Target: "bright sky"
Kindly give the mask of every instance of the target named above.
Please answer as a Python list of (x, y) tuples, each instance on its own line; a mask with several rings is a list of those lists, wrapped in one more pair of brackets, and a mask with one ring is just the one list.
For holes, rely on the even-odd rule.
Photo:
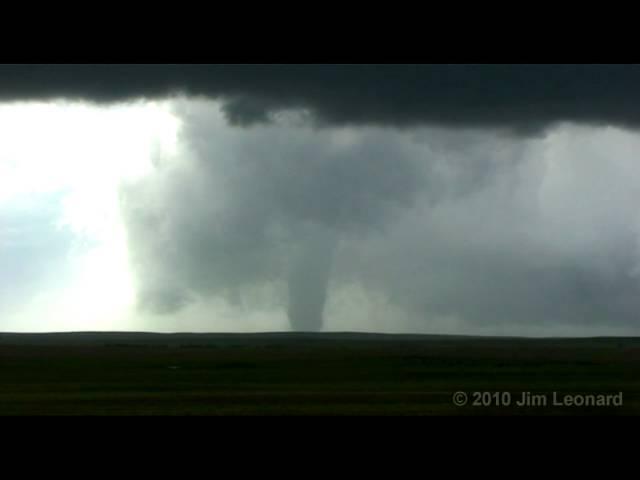
[[(134, 301), (133, 281), (128, 261), (126, 239), (118, 202), (119, 185), (141, 178), (152, 171), (154, 155), (173, 153), (180, 124), (167, 103), (150, 102), (133, 105), (102, 107), (61, 102), (0, 105), (0, 249), (0, 282), (0, 312), (3, 316), (2, 330), (26, 331), (77, 330), (112, 330), (129, 327), (127, 316)], [(25, 261), (15, 260), (22, 254)]]

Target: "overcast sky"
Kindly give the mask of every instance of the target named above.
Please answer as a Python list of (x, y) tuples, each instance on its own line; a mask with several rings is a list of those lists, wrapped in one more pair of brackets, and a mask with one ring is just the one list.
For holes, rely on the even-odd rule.
[(640, 68), (634, 65), (233, 65), (78, 65), (0, 65), (0, 331), (100, 330), (213, 331), (336, 330), (503, 335), (638, 335), (640, 304), (640, 121)]

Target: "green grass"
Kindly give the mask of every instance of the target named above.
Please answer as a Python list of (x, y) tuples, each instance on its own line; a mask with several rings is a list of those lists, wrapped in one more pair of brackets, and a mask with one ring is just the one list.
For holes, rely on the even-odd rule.
[[(340, 335), (184, 335), (172, 336), (137, 334), (33, 335), (0, 335), (0, 415), (486, 415), (549, 415), (600, 414), (611, 415), (640, 413), (640, 339), (537, 340), (451, 337)], [(452, 401), (453, 392), (464, 392), (509, 391), (516, 400), (522, 392), (545, 393), (624, 393), (623, 407), (480, 407), (476, 406), (456, 407)]]

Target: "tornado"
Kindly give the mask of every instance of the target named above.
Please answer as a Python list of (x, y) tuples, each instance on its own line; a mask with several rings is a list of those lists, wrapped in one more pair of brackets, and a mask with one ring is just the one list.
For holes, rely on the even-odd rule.
[(314, 332), (322, 330), (324, 322), (324, 310), (327, 299), (334, 254), (337, 243), (337, 236), (334, 232), (319, 226), (312, 226), (305, 229), (293, 259), (288, 281), (288, 292), (289, 296), (288, 313), (291, 329), (295, 331)]

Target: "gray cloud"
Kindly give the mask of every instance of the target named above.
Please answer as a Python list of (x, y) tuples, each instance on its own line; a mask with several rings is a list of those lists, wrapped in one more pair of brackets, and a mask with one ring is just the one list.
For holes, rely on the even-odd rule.
[(411, 204), (415, 195), (422, 187), (424, 171), (420, 161), (400, 133), (387, 138), (383, 131), (357, 132), (317, 131), (279, 125), (246, 131), (226, 126), (214, 109), (191, 104), (191, 111), (183, 112), (185, 121), (183, 136), (191, 151), (178, 162), (160, 170), (157, 175), (123, 191), (123, 203), (132, 250), (142, 283), (140, 295), (142, 306), (159, 313), (178, 311), (188, 298), (221, 295), (229, 299), (245, 295), (254, 286), (269, 283), (280, 284), (280, 304), (289, 296), (289, 315), (295, 328), (316, 329), (320, 327), (334, 250), (341, 235), (365, 236), (371, 231), (384, 228), (388, 217)]
[(229, 120), (242, 125), (268, 121), (277, 112), (290, 109), (309, 110), (319, 125), (377, 125), (398, 126), (433, 125), (507, 128), (520, 133), (534, 132), (557, 122), (573, 122), (638, 126), (640, 114), (635, 106), (640, 99), (640, 66), (636, 65), (348, 65), (295, 65), (0, 65), (0, 100), (17, 100), (62, 97), (103, 102), (124, 101), (140, 98), (158, 98), (178, 94), (207, 97), (222, 100)]
[[(329, 309), (331, 326), (388, 329), (400, 323), (405, 331), (427, 331), (442, 318), (461, 323), (461, 334), (485, 327), (489, 333), (537, 328), (619, 328), (637, 331), (636, 313), (640, 307), (638, 217), (630, 207), (640, 201), (640, 172), (633, 152), (640, 144), (636, 136), (621, 130), (562, 126), (544, 137), (526, 139), (495, 133), (446, 129), (302, 128), (281, 123), (247, 130), (226, 125), (210, 103), (186, 102), (179, 111), (185, 122), (181, 140), (190, 149), (123, 194), (123, 204), (144, 306), (158, 313), (174, 313), (198, 298), (220, 297), (258, 307), (266, 299), (257, 293), (262, 286), (269, 286), (268, 305), (289, 315), (293, 328), (309, 330), (321, 327), (322, 311)], [(364, 302), (381, 301), (407, 318), (389, 316), (373, 327), (369, 317), (354, 321), (353, 312), (336, 304), (357, 287), (366, 292), (358, 307), (366, 312)]]
[(489, 179), (468, 194), (444, 199), (431, 207), (423, 203), (400, 218), (385, 234), (358, 245), (351, 245), (337, 265), (368, 289), (383, 292), (385, 296), (411, 313), (415, 323), (428, 325), (433, 318), (457, 318), (472, 326), (490, 326), (493, 331), (526, 331), (530, 327), (590, 329), (605, 326), (638, 331), (637, 312), (640, 307), (640, 278), (638, 274), (639, 216), (630, 206), (638, 201), (639, 168), (628, 148), (639, 145), (636, 137), (616, 131), (582, 130), (565, 126), (563, 132), (541, 140), (525, 142), (519, 152), (499, 147), (501, 142), (483, 144), (458, 134), (459, 141), (478, 156), (491, 155), (501, 167), (492, 170)]

